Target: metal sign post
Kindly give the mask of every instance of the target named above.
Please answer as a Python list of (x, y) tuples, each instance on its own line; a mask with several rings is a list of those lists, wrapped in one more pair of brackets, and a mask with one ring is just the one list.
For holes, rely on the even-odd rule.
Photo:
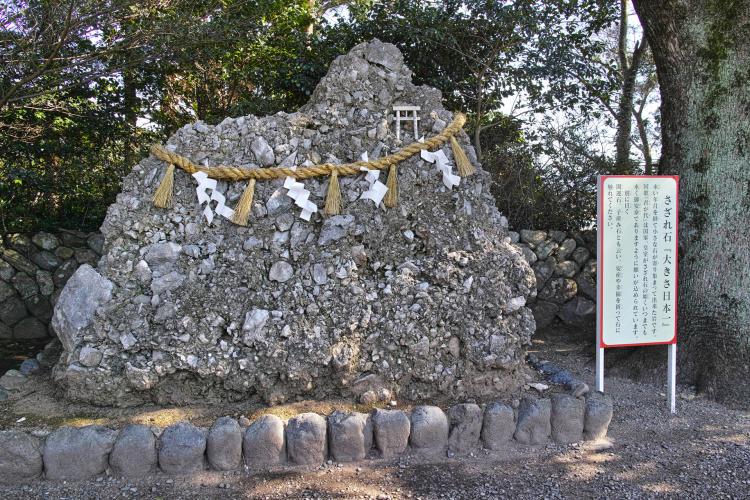
[(668, 402), (671, 413), (676, 413), (676, 369), (677, 343), (668, 344)]
[(656, 345), (668, 345), (668, 405), (671, 413), (676, 413), (677, 300), (678, 176), (599, 176), (597, 190), (597, 298), (596, 363), (596, 390), (604, 392), (604, 348)]

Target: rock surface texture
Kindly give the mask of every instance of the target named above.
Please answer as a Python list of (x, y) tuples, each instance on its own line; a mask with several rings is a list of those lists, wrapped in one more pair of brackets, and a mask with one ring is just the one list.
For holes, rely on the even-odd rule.
[(158, 460), (155, 435), (148, 426), (137, 424), (131, 424), (122, 429), (118, 435), (109, 458), (110, 467), (115, 474), (130, 477), (140, 477), (155, 471)]
[[(309, 222), (301, 219), (281, 180), (258, 182), (248, 227), (239, 226), (217, 215), (209, 226), (196, 199), (196, 180), (182, 170), (175, 171), (173, 207), (165, 210), (154, 207), (151, 200), (167, 165), (148, 157), (133, 168), (103, 224), (103, 255), (96, 269), (90, 268), (74, 283), (94, 285), (87, 294), (80, 288), (63, 293), (55, 311), (55, 326), (67, 349), (54, 373), (69, 398), (96, 404), (131, 405), (147, 402), (170, 403), (257, 398), (272, 403), (308, 398), (357, 396), (357, 381), (372, 375), (382, 381), (382, 393), (409, 400), (436, 397), (464, 398), (508, 394), (522, 386), (525, 351), (536, 324), (525, 303), (535, 292), (534, 272), (508, 238), (507, 221), (497, 210), (489, 190), (491, 176), (480, 168), (452, 191), (444, 187), (440, 173), (416, 156), (398, 165), (399, 204), (387, 210), (359, 197), (369, 186), (363, 175), (339, 178), (343, 204), (341, 216), (322, 216), (328, 177), (303, 180), (311, 200), (321, 208)], [(396, 47), (376, 40), (358, 46), (334, 61), (307, 104), (296, 113), (228, 118), (216, 126), (201, 123), (185, 126), (167, 141), (167, 147), (199, 164), (258, 167), (357, 161), (365, 151), (371, 160), (396, 151), (414, 139), (410, 123), (402, 124), (401, 142), (395, 138), (392, 105), (421, 105), (420, 131), (435, 136), (454, 116), (442, 107), (439, 90), (411, 84), (411, 73)], [(230, 208), (235, 206), (246, 184), (218, 182)], [(463, 132), (457, 138), (471, 159), (476, 157)], [(442, 148), (450, 160), (454, 159), (449, 143)], [(79, 309), (69, 307), (80, 297)]]
[(13, 339), (23, 341), (43, 339), (53, 334), (49, 327), (55, 305), (65, 284), (80, 265), (87, 264), (96, 266), (102, 252), (103, 236), (98, 233), (87, 234), (76, 231), (61, 230), (56, 233), (39, 232), (34, 234), (7, 234), (0, 242), (0, 339)]
[(96, 425), (91, 425), (80, 428), (62, 427), (53, 432), (46, 440), (43, 455), (46, 478), (58, 480), (79, 480), (92, 478), (102, 473), (107, 469), (109, 455), (112, 450), (117, 433), (110, 429)]
[(596, 317), (596, 275), (597, 269), (595, 231), (572, 232), (568, 233), (561, 231), (522, 230), (518, 232), (510, 232), (511, 241), (522, 253), (534, 271), (536, 278), (537, 295), (528, 301), (528, 306), (533, 312), (538, 330), (563, 325), (586, 336), (594, 328)]
[(38, 439), (20, 431), (0, 431), (0, 483), (9, 483), (27, 481), (37, 478), (41, 475), (43, 468), (41, 445)]
[(243, 445), (244, 457), (246, 465), (253, 467), (284, 463), (286, 459), (285, 428), (284, 423), (280, 418), (274, 415), (266, 415), (261, 417), (250, 425), (246, 430), (243, 439)]
[(180, 422), (167, 427), (160, 436), (159, 445), (158, 462), (163, 471), (174, 474), (185, 474), (195, 472), (203, 469), (205, 464), (204, 454), (206, 450), (206, 432), (187, 422)]

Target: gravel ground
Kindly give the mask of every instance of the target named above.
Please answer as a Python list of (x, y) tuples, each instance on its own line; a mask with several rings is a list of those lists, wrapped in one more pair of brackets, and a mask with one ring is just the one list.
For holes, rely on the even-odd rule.
[[(104, 498), (271, 498), (424, 498), (665, 498), (750, 498), (750, 412), (730, 409), (697, 396), (687, 388), (680, 388), (677, 416), (668, 414), (663, 388), (616, 378), (607, 378), (606, 388), (615, 401), (615, 414), (610, 429), (608, 441), (567, 446), (550, 445), (538, 447), (513, 446), (503, 453), (476, 452), (474, 456), (428, 463), (408, 457), (389, 462), (374, 460), (352, 465), (327, 464), (319, 469), (279, 468), (271, 472), (203, 473), (185, 478), (173, 478), (160, 474), (135, 481), (103, 476), (95, 481), (59, 483), (45, 481), (3, 488), (3, 498), (99, 499)], [(593, 385), (592, 362), (578, 346), (536, 341), (539, 358), (553, 360)]]

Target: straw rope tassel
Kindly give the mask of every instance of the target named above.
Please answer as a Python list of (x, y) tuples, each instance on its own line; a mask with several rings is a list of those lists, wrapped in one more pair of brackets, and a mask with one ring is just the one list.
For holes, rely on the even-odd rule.
[[(395, 153), (367, 162), (361, 161), (350, 163), (333, 165), (329, 163), (298, 168), (284, 167), (260, 168), (244, 168), (233, 166), (218, 165), (212, 166), (202, 166), (194, 164), (187, 158), (158, 145), (153, 145), (150, 152), (157, 158), (166, 162), (171, 163), (190, 174), (201, 171), (206, 172), (210, 179), (235, 181), (253, 179), (262, 181), (285, 178), (291, 176), (298, 180), (321, 176), (330, 175), (333, 169), (337, 170), (338, 175), (361, 175), (361, 166), (370, 169), (385, 170), (395, 163), (399, 163), (408, 159), (426, 149), (433, 150), (440, 147), (461, 130), (466, 120), (465, 114), (457, 113), (453, 121), (437, 135), (423, 141), (411, 143)], [(467, 160), (470, 169), (470, 164)]]
[(457, 166), (458, 172), (461, 177), (466, 177), (475, 173), (475, 167), (471, 163), (466, 154), (454, 136), (450, 136), (450, 140), (455, 161)]
[(327, 215), (339, 215), (341, 212), (341, 196), (338, 178), (338, 170), (332, 167), (330, 179), (325, 203), (324, 212)]
[(165, 208), (172, 206), (172, 204), (175, 164), (169, 163), (163, 178), (153, 196), (153, 202), (156, 207)]
[(246, 226), (248, 221), (249, 216), (252, 209), (256, 180), (251, 178), (248, 182), (244, 191), (234, 210), (234, 214), (232, 220), (235, 223), (239, 225)]
[(398, 184), (397, 165), (393, 163), (390, 167), (386, 185), (388, 189), (385, 195), (384, 200), (384, 205), (389, 208), (397, 207), (399, 197)]

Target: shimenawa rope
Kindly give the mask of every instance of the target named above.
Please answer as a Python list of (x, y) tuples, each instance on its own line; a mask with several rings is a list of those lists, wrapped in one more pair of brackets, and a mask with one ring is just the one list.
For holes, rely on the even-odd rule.
[(190, 160), (159, 145), (152, 145), (151, 150), (152, 155), (169, 164), (164, 177), (153, 198), (153, 202), (157, 207), (164, 208), (171, 206), (173, 185), (174, 165), (191, 174), (201, 171), (213, 179), (234, 181), (249, 180), (248, 184), (236, 207), (233, 222), (246, 226), (252, 202), (255, 182), (284, 178), (288, 176), (299, 180), (318, 176), (331, 175), (325, 209), (325, 214), (334, 215), (340, 213), (341, 204), (338, 189), (338, 176), (361, 174), (361, 168), (384, 170), (389, 169), (388, 184), (389, 190), (383, 203), (390, 208), (397, 204), (398, 191), (397, 182), (397, 165), (424, 149), (432, 149), (440, 146), (450, 140), (459, 174), (463, 178), (476, 172), (455, 137), (462, 128), (466, 120), (465, 114), (457, 113), (454, 119), (441, 133), (422, 142), (413, 142), (395, 153), (372, 161), (361, 161), (344, 164), (326, 163), (309, 167), (302, 167), (295, 169), (285, 167), (263, 168), (244, 168), (222, 165), (205, 167), (193, 164)]

